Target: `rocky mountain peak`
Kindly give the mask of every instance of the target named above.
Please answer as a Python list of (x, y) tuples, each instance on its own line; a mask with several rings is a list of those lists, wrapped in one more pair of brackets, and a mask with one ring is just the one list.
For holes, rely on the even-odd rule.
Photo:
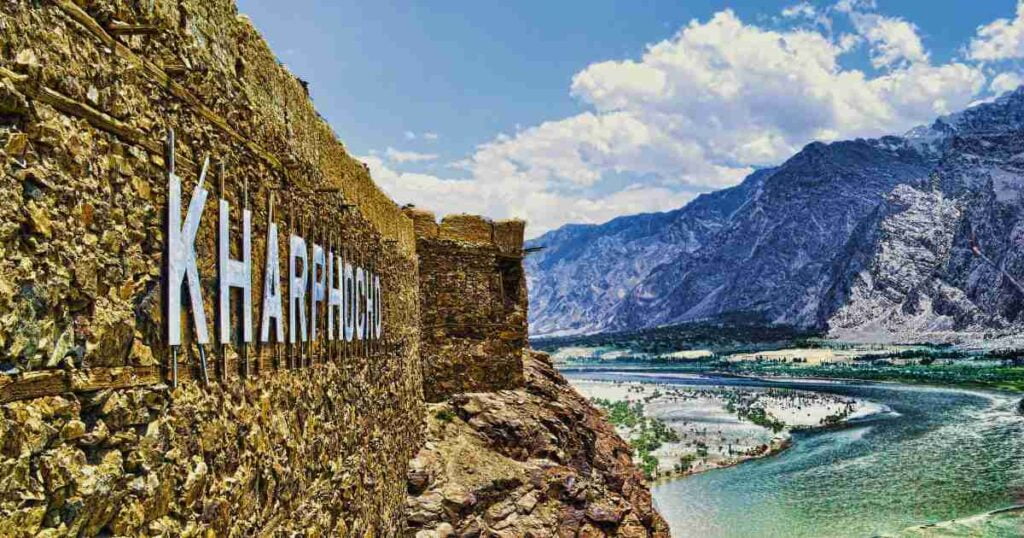
[(672, 212), (621, 217), (603, 225), (561, 228), (531, 242), (548, 248), (527, 260), (531, 298), (531, 323), (535, 334), (559, 334), (642, 328), (712, 318), (743, 311), (769, 321), (900, 340), (922, 338), (956, 339), (988, 331), (1004, 331), (1019, 324), (1024, 291), (1011, 283), (1016, 275), (1024, 281), (1024, 260), (1015, 241), (1024, 237), (1024, 87), (896, 136), (811, 144), (777, 167), (758, 170), (736, 186), (702, 196)]

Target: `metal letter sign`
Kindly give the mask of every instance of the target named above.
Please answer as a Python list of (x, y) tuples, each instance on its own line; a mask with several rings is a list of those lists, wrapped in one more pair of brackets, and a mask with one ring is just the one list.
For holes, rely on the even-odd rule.
[(181, 290), (184, 279), (188, 277), (188, 288), (197, 339), (201, 345), (209, 342), (200, 285), (194, 244), (202, 213), (208, 193), (203, 187), (209, 160), (205, 161), (200, 176), (193, 193), (184, 221), (181, 220), (181, 180), (174, 170), (174, 138), (172, 130), (168, 137), (168, 171), (169, 193), (167, 226), (168, 224), (168, 345), (173, 346), (181, 346)]
[(375, 339), (381, 339), (383, 335), (383, 318), (382, 313), (383, 307), (381, 282), (379, 275), (374, 275), (373, 281), (375, 306), (374, 311), (375, 315), (374, 324)]
[(270, 322), (273, 318), (275, 326), (275, 341), (279, 343), (284, 340), (283, 331), (282, 295), (280, 282), (279, 267), (278, 231), (276, 223), (271, 222), (268, 227), (268, 231), (266, 243), (266, 260), (264, 278), (263, 313), (260, 342), (269, 343)]
[(219, 311), (220, 341), (224, 345), (230, 342), (230, 291), (232, 287), (241, 288), (243, 293), (243, 309), (242, 314), (243, 342), (248, 343), (252, 342), (252, 327), (251, 240), (251, 211), (245, 208), (242, 213), (242, 234), (243, 240), (242, 261), (230, 259), (230, 248), (229, 217), (230, 209), (228, 201), (222, 198), (219, 202), (219, 291), (220, 307)]
[(365, 275), (364, 270), (360, 267), (356, 267), (355, 272), (355, 293), (354, 297), (355, 309), (355, 336), (356, 340), (363, 340), (365, 337), (365, 330), (366, 326), (365, 319), (366, 308), (365, 296)]
[[(377, 349), (369, 343), (382, 337), (383, 302), (380, 276), (374, 272), (372, 261), (369, 269), (352, 263), (347, 254), (337, 254), (330, 241), (326, 246), (307, 241), (301, 236), (290, 232), (288, 246), (288, 342), (364, 342), (360, 348), (368, 354)], [(178, 350), (183, 345), (182, 308), (184, 287), (187, 287), (203, 381), (208, 382), (205, 345), (210, 343), (206, 320), (195, 245), (202, 215), (208, 195), (205, 184), (210, 158), (205, 158), (183, 218), (182, 181), (175, 171), (174, 130), (168, 130), (167, 155), (168, 208), (166, 238), (167, 342), (170, 350), (172, 385), (178, 386)], [(242, 376), (248, 376), (248, 360), (244, 347), (253, 341), (252, 298), (252, 213), (244, 202), (241, 208), (241, 259), (232, 259), (230, 251), (231, 237), (230, 202), (225, 198), (222, 166), (220, 194), (218, 202), (218, 328), (220, 344), (231, 344), (231, 290), (241, 289), (241, 337)], [(284, 341), (283, 299), (278, 228), (274, 220), (272, 194), (269, 198), (260, 342), (270, 343), (272, 322), (276, 344)], [(326, 310), (326, 330), (318, 330), (321, 309)]]
[(310, 312), (310, 327), (309, 332), (311, 341), (316, 341), (317, 335), (318, 304), (323, 304), (325, 301), (325, 254), (324, 249), (319, 245), (313, 242), (311, 267), (309, 276), (311, 283)]
[(345, 294), (344, 304), (345, 304), (343, 320), (344, 320), (343, 334), (345, 342), (352, 342), (354, 337), (355, 317), (354, 271), (352, 266), (348, 261), (344, 261), (342, 277), (343, 281), (343, 290)]
[[(305, 240), (297, 235), (291, 235), (290, 240), (289, 269), (289, 342), (294, 344), (300, 341), (305, 342), (307, 327), (305, 309), (305, 299), (309, 270), (308, 256)], [(296, 275), (297, 261), (301, 261), (301, 273)]]
[(172, 385), (177, 387), (177, 349), (181, 344), (181, 290), (184, 279), (188, 277), (188, 289), (199, 350), (204, 382), (207, 378), (205, 351), (203, 347), (209, 341), (198, 273), (194, 243), (208, 192), (203, 187), (209, 162), (208, 157), (204, 162), (200, 176), (192, 195), (184, 221), (181, 220), (181, 179), (175, 172), (173, 130), (168, 133), (167, 146), (168, 188), (169, 192), (167, 228), (167, 288), (168, 344), (171, 350), (172, 366)]
[(342, 340), (340, 335), (343, 324), (344, 312), (343, 286), (344, 282), (341, 257), (329, 251), (328, 256), (327, 286), (328, 290), (327, 324), (328, 340), (333, 341)]

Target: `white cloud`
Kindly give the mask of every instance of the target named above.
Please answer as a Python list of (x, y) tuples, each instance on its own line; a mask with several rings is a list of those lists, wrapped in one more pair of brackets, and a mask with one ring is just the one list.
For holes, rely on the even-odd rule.
[(839, 0), (834, 7), (836, 11), (848, 13), (855, 11), (869, 11), (877, 8), (876, 0)]
[(380, 158), (375, 156), (358, 157), (368, 165), (375, 182), (400, 204), (413, 203), (422, 208), (433, 210), (440, 215), (456, 213), (484, 214), (495, 218), (516, 217), (528, 218), (528, 234), (532, 237), (569, 222), (588, 223), (603, 222), (620, 215), (652, 211), (664, 211), (679, 208), (695, 196), (663, 187), (638, 184), (632, 184), (607, 196), (582, 196), (554, 192), (547, 189), (538, 189), (528, 182), (443, 178), (434, 175), (396, 171)]
[(850, 15), (851, 21), (858, 32), (865, 38), (872, 48), (871, 63), (876, 68), (890, 67), (906, 63), (924, 63), (928, 62), (928, 56), (917, 33), (917, 27), (913, 24), (899, 18), (887, 17), (873, 13), (867, 13), (852, 11)]
[(849, 52), (861, 44), (863, 40), (859, 35), (848, 33), (840, 35), (837, 43), (841, 53), (845, 53)]
[(972, 59), (982, 61), (994, 61), (1019, 58), (1024, 58), (1024, 0), (1018, 0), (1015, 19), (998, 19), (989, 24), (978, 28), (976, 37), (972, 39), (968, 49), (968, 56)]
[[(861, 38), (845, 35), (834, 39), (826, 32), (803, 28), (771, 30), (744, 23), (728, 9), (705, 21), (692, 21), (670, 38), (648, 46), (640, 58), (594, 63), (574, 75), (570, 91), (588, 111), (497, 136), (451, 166), (468, 176), (461, 179), (397, 172), (378, 156), (365, 158), (380, 185), (400, 202), (410, 202), (443, 213), (461, 211), (483, 213), (497, 218), (520, 217), (528, 219), (531, 236), (569, 222), (600, 222), (621, 214), (675, 208), (697, 193), (734, 184), (757, 166), (777, 164), (811, 141), (897, 133), (969, 105), (987, 85), (981, 68), (959, 62), (932, 66), (912, 23), (885, 17), (862, 19)], [(843, 68), (838, 61), (862, 39), (870, 44), (873, 57), (888, 70), (876, 75)], [(862, 1), (840, 6), (859, 17), (871, 4)]]
[(423, 153), (412, 151), (404, 151), (398, 150), (392, 147), (388, 147), (385, 151), (384, 154), (388, 160), (398, 163), (417, 162), (422, 162), (435, 160), (439, 157), (437, 154)]
[(428, 131), (418, 134), (416, 132), (407, 130), (402, 134), (406, 140), (415, 140), (419, 138), (430, 141), (434, 141), (440, 138), (438, 134), (434, 132)]
[(784, 17), (791, 18), (803, 17), (812, 19), (816, 16), (817, 12), (814, 6), (805, 1), (784, 8), (781, 13)]
[(433, 175), (398, 171), (390, 167), (385, 160), (377, 156), (369, 155), (356, 158), (367, 164), (375, 181), (379, 185), (394, 199), (400, 203), (412, 203), (425, 208), (435, 209), (443, 213), (467, 212), (473, 213), (482, 212), (479, 202), (480, 184), (474, 181), (465, 180), (443, 179)]
[(652, 137), (668, 153), (678, 158), (670, 166), (684, 169), (693, 167), (695, 157), (720, 166), (744, 166), (776, 163), (813, 139), (877, 135), (899, 131), (969, 104), (986, 80), (979, 69), (960, 63), (932, 66), (923, 60), (872, 78), (860, 71), (841, 69), (837, 59), (848, 45), (837, 44), (820, 33), (806, 30), (772, 31), (745, 24), (731, 11), (722, 11), (705, 23), (693, 21), (671, 39), (650, 46), (640, 61), (626, 60), (595, 63), (574, 77), (572, 91), (606, 117), (622, 114), (658, 137)]
[(991, 92), (996, 95), (1015, 90), (1024, 83), (1024, 78), (1021, 74), (1014, 72), (1004, 72), (995, 76), (992, 80), (989, 87)]

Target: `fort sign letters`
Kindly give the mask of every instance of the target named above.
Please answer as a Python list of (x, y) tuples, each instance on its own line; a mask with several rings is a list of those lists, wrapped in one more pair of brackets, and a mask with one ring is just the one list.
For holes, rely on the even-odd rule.
[[(291, 344), (314, 341), (343, 342), (379, 340), (383, 335), (382, 289), (380, 276), (371, 270), (352, 263), (331, 247), (308, 241), (293, 231), (286, 242), (287, 256), (286, 293), (282, 285), (278, 226), (271, 218), (266, 229), (266, 253), (259, 338), (260, 343), (284, 342), (284, 301), (287, 294), (287, 342)], [(198, 180), (183, 216), (181, 179), (175, 172), (173, 130), (168, 136), (167, 169), (168, 191), (166, 243), (167, 341), (172, 350), (183, 344), (182, 315), (182, 293), (186, 289), (194, 326), (194, 336), (202, 354), (202, 346), (210, 342), (199, 276), (195, 241), (209, 193), (204, 186), (210, 158), (203, 163)], [(240, 289), (241, 344), (252, 343), (254, 336), (252, 305), (252, 213), (246, 206), (241, 211), (241, 258), (233, 259), (230, 253), (230, 203), (222, 197), (218, 201), (218, 256), (217, 337), (220, 344), (231, 343), (231, 289)], [(318, 327), (318, 321), (325, 318), (327, 327)]]

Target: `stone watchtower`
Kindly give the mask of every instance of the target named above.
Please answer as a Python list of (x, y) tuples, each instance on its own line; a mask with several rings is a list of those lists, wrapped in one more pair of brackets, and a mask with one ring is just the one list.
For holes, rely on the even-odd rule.
[(522, 261), (525, 222), (518, 220), (492, 221), (479, 216), (451, 215), (438, 224), (432, 212), (408, 207), (404, 212), (414, 221), (419, 269), (421, 337), (420, 350), (423, 371), (425, 399), (429, 402), (440, 401), (455, 393), (492, 391), (522, 387), (523, 383), (522, 355), (527, 342), (527, 293)]

